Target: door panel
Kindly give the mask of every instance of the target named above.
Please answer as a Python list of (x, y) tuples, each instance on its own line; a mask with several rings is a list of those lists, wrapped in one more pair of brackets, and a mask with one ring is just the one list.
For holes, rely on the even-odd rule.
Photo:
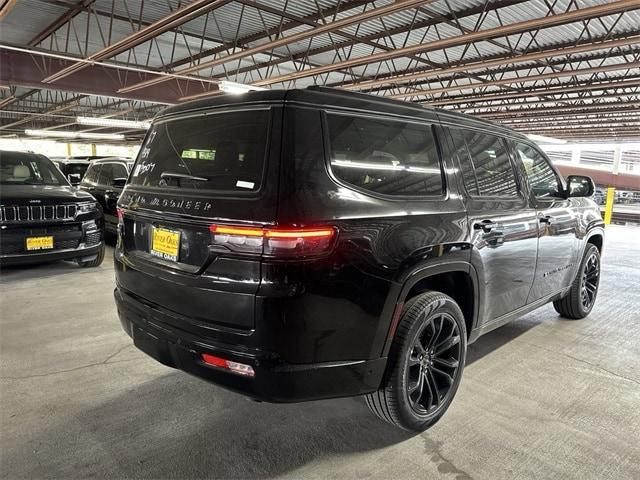
[(532, 204), (536, 210), (539, 224), (538, 231), (538, 255), (534, 281), (528, 303), (557, 292), (571, 283), (578, 250), (579, 242), (577, 235), (578, 219), (572, 204), (573, 200), (564, 198), (564, 186), (560, 177), (543, 154), (535, 146), (522, 142), (516, 142), (514, 146), (516, 157), (528, 179)]
[(537, 222), (536, 211), (530, 205), (521, 187), (521, 180), (516, 174), (506, 141), (496, 136), (470, 130), (450, 128), (450, 136), (461, 168), (459, 178), (466, 192), (466, 205), (472, 248), (472, 262), (478, 272), (483, 292), (480, 308), (479, 323), (487, 323), (525, 305), (533, 282), (537, 252)]

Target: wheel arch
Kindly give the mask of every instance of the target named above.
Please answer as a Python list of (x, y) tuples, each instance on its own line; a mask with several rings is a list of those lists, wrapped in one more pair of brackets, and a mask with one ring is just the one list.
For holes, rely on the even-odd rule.
[(437, 291), (449, 295), (457, 302), (463, 313), (467, 330), (467, 338), (476, 327), (479, 312), (480, 298), (480, 291), (477, 273), (475, 269), (470, 263), (463, 261), (450, 261), (426, 266), (414, 271), (405, 279), (397, 299), (384, 348), (383, 356), (387, 356), (396, 331), (402, 312), (407, 301), (427, 290)]

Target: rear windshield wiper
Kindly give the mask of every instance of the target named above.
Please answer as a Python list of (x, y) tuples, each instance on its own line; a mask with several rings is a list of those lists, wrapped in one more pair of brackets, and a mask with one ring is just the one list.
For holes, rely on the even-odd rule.
[(196, 176), (192, 175), (173, 172), (164, 172), (159, 176), (163, 179), (173, 179), (177, 180), (179, 186), (181, 180), (188, 180), (192, 181), (205, 182), (209, 181), (209, 179), (204, 177)]

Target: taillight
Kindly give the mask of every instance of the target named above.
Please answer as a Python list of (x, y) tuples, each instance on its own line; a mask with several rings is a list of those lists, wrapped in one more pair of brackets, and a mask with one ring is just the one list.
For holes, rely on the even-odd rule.
[(210, 225), (214, 244), (223, 245), (234, 251), (246, 253), (262, 254), (266, 256), (295, 258), (313, 256), (325, 253), (332, 247), (337, 231), (332, 227), (321, 227), (297, 229), (265, 228), (225, 225)]
[(224, 369), (237, 374), (250, 377), (255, 377), (255, 372), (252, 366), (236, 362), (219, 357), (209, 354), (202, 354), (201, 357), (204, 362), (209, 365)]
[(121, 225), (124, 223), (123, 216), (124, 218), (124, 212), (122, 208), (117, 207), (116, 210), (117, 212), (118, 224)]

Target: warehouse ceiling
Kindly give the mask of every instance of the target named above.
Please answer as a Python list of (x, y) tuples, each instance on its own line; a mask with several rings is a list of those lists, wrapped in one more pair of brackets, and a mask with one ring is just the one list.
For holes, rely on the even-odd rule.
[(593, 0), (376, 0), (0, 0), (0, 137), (22, 135), (26, 129), (124, 134), (127, 141), (139, 141), (144, 130), (77, 125), (77, 115), (130, 120), (147, 120), (166, 105), (220, 94), (219, 85), (224, 80), (273, 89), (325, 85), (459, 111), (506, 124), (523, 132), (575, 140), (627, 140), (640, 138), (640, 0), (597, 1)]

